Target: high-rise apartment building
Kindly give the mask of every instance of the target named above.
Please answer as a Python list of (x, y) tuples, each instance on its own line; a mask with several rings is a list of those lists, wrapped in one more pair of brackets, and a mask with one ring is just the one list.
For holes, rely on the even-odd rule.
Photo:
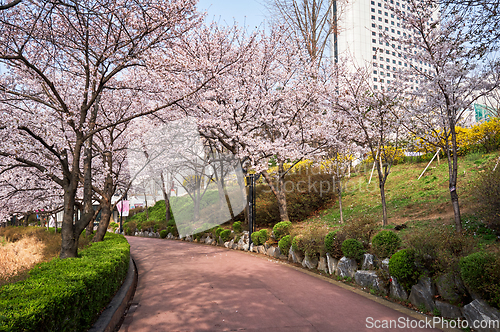
[[(397, 76), (400, 71), (411, 65), (422, 67), (423, 72), (431, 69), (428, 63), (419, 63), (412, 57), (408, 57), (409, 51), (397, 41), (415, 32), (404, 29), (401, 17), (409, 10), (406, 0), (355, 0), (346, 4), (337, 2), (336, 20), (339, 32), (333, 37), (332, 44), (333, 57), (337, 59), (347, 58), (353, 67), (367, 67), (372, 73), (373, 89), (385, 89)], [(437, 11), (431, 21), (437, 20), (438, 16)]]

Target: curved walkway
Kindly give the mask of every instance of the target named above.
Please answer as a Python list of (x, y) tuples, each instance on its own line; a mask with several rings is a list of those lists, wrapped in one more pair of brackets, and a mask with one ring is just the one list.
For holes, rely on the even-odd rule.
[[(120, 329), (126, 332), (175, 331), (364, 331), (372, 330), (383, 331), (390, 329), (374, 328), (377, 319), (380, 326), (393, 320), (400, 324), (404, 322), (406, 327), (416, 326), (416, 319), (363, 296), (327, 281), (266, 257), (218, 247), (175, 241), (135, 237), (127, 237), (139, 274), (137, 289), (130, 309)], [(417, 328), (403, 328), (399, 331), (422, 331)]]

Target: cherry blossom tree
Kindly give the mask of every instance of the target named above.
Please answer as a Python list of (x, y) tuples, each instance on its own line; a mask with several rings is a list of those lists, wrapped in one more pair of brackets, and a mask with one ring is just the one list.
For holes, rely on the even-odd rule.
[[(307, 157), (312, 157), (320, 153), (321, 139), (320, 118), (322, 114), (321, 93), (323, 86), (317, 78), (316, 67), (312, 65), (306, 51), (299, 48), (298, 43), (282, 29), (275, 29), (267, 35), (253, 36), (258, 39), (256, 43), (250, 44), (244, 60), (239, 62), (225, 75), (210, 83), (210, 89), (200, 96), (200, 100), (190, 110), (199, 120), (200, 129), (203, 136), (247, 162), (257, 173), (261, 173), (278, 201), (280, 219), (284, 221), (289, 220), (286, 202), (285, 177), (288, 171), (286, 164), (291, 161), (295, 162)], [(270, 159), (276, 161), (277, 171), (272, 174), (268, 172)]]
[(438, 15), (439, 7), (434, 1), (408, 1), (408, 8), (407, 12), (397, 11), (404, 28), (412, 32), (402, 37), (397, 41), (404, 46), (402, 51), (408, 69), (400, 73), (400, 79), (404, 80), (406, 110), (403, 114), (407, 117), (406, 128), (429, 143), (441, 149), (448, 159), (449, 187), (451, 202), (453, 207), (455, 228), (458, 233), (462, 230), (457, 184), (458, 170), (458, 152), (456, 127), (476, 100), (496, 88), (499, 83), (499, 73), (498, 60), (493, 59), (481, 48), (474, 45), (469, 37), (469, 26), (465, 26), (460, 15)]
[(331, 99), (334, 104), (333, 121), (339, 122), (346, 131), (346, 141), (354, 142), (357, 146), (367, 150), (375, 162), (378, 176), (383, 216), (383, 226), (387, 225), (387, 208), (385, 192), (385, 184), (390, 173), (401, 137), (401, 120), (396, 115), (398, 111), (398, 93), (397, 89), (375, 90), (371, 79), (371, 71), (366, 68), (355, 68), (349, 71), (346, 66), (334, 83), (336, 87), (329, 90), (333, 92)]
[[(85, 149), (90, 148), (89, 139), (96, 133), (115, 123), (100, 123), (98, 101), (108, 89), (140, 89), (149, 82), (132, 69), (142, 66), (157, 70), (163, 63), (163, 79), (169, 82), (173, 92), (170, 100), (154, 100), (118, 122), (125, 122), (135, 117), (167, 109), (197, 88), (187, 91), (185, 86), (174, 88), (175, 83), (179, 83), (169, 65), (175, 64), (176, 74), (183, 64), (173, 51), (180, 36), (198, 24), (199, 20), (194, 11), (195, 2), (186, 0), (171, 1), (113, 1), (98, 0), (85, 2), (73, 1), (61, 2), (29, 1), (0, 12), (0, 59), (7, 69), (0, 82), (0, 88), (2, 108), (7, 110), (2, 129), (10, 139), (1, 142), (0, 154), (9, 159), (37, 169), (59, 185), (64, 190), (64, 210), (61, 258), (77, 257), (78, 236), (93, 217), (91, 206), (91, 156), (85, 153)], [(85, 208), (81, 219), (74, 223), (73, 218), (77, 190), (80, 182), (84, 183)], [(151, 94), (155, 89), (148, 89)]]

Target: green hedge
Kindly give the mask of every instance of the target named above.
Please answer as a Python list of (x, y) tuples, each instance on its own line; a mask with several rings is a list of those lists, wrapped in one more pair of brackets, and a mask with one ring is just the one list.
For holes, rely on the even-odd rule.
[(111, 298), (119, 288), (128, 271), (130, 252), (128, 243), (122, 235), (107, 233), (104, 241), (92, 244), (89, 248), (81, 251), (79, 258), (55, 259), (49, 262), (39, 264), (30, 271), (30, 277), (23, 281), (3, 286), (0, 290), (0, 331), (87, 331), (95, 320), (100, 312), (109, 302)]

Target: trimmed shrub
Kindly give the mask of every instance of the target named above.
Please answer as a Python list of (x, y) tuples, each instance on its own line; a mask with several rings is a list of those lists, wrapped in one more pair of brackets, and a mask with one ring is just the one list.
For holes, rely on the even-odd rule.
[(354, 259), (358, 262), (360, 262), (363, 258), (365, 251), (363, 244), (358, 240), (354, 239), (346, 239), (342, 244), (342, 252), (345, 257)]
[(325, 237), (324, 243), (325, 247), (325, 251), (329, 253), (333, 258), (340, 259), (343, 255), (342, 248), (342, 244), (346, 238), (345, 234), (341, 231), (340, 230), (336, 230), (328, 233)]
[(258, 232), (253, 232), (251, 235), (251, 239), (253, 244), (256, 245), (260, 245), (259, 242), (259, 236)]
[(262, 246), (269, 238), (269, 235), (267, 229), (262, 229), (256, 233), (260, 234), (259, 235), (259, 242)]
[(218, 239), (221, 235), (221, 234), (224, 230), (224, 228), (220, 227), (218, 227), (215, 231), (215, 235), (217, 239), (218, 241)]
[(291, 244), (291, 237), (290, 235), (286, 235), (280, 239), (278, 243), (279, 248), (282, 255), (287, 255), (289, 251)]
[(292, 227), (292, 223), (289, 221), (282, 221), (284, 222), (280, 222), (274, 225), (273, 230), (275, 239), (278, 241), (285, 236), (290, 234), (291, 229)]
[(254, 245), (263, 245), (269, 238), (269, 237), (267, 229), (261, 229), (260, 231), (254, 232), (252, 233), (251, 238)]
[(378, 257), (382, 259), (392, 256), (399, 248), (401, 244), (401, 240), (399, 236), (393, 232), (387, 230), (383, 230), (374, 236), (372, 240), (372, 249), (374, 254)]
[(234, 221), (232, 228), (233, 226), (233, 231), (237, 233), (241, 233), (242, 231), (242, 227), (241, 222), (237, 221), (235, 223)]
[(167, 237), (168, 233), (168, 231), (166, 230), (161, 230), (160, 233), (160, 238), (165, 239)]
[(107, 304), (120, 286), (128, 271), (130, 252), (128, 243), (122, 235), (107, 233), (103, 242), (94, 243), (86, 249), (81, 251), (81, 257), (62, 259), (56, 258), (49, 262), (40, 264), (30, 271), (30, 277), (23, 281), (3, 286), (0, 292), (0, 331), (87, 331), (100, 312)]
[(415, 260), (415, 254), (414, 250), (410, 249), (403, 249), (393, 254), (389, 261), (389, 271), (390, 275), (396, 277), (399, 283), (404, 287), (406, 291), (410, 291), (411, 287), (419, 281), (420, 274), (416, 267)]
[(220, 236), (224, 242), (225, 242), (229, 241), (231, 234), (231, 230), (224, 229), (220, 232)]
[(462, 258), (459, 263), (461, 272), (462, 279), (469, 289), (479, 295), (491, 305), (500, 308), (500, 256), (489, 252), (480, 251)]

